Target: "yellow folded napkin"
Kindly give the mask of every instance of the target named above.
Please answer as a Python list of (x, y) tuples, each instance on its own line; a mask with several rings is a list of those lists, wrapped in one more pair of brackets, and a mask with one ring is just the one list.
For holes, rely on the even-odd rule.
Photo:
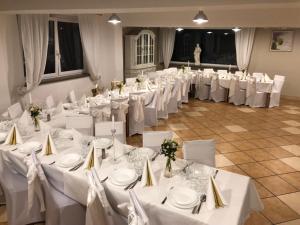
[(227, 204), (218, 186), (215, 181), (215, 179), (211, 176), (209, 179), (207, 195), (207, 208), (210, 209), (218, 208), (223, 207)]
[(6, 139), (4, 143), (4, 145), (10, 145), (23, 144), (23, 141), (16, 124), (15, 123), (9, 132)]
[(153, 172), (150, 160), (148, 158), (147, 161), (145, 163), (143, 171), (142, 178), (141, 182), (142, 186), (153, 186), (157, 185), (156, 179)]
[(98, 169), (100, 168), (100, 164), (99, 159), (97, 154), (96, 149), (94, 145), (94, 141), (91, 148), (92, 149), (90, 149), (86, 159), (83, 166), (85, 169), (89, 170), (93, 168)]
[(42, 154), (45, 155), (57, 154), (57, 151), (52, 138), (50, 134), (48, 134), (45, 140), (43, 145)]

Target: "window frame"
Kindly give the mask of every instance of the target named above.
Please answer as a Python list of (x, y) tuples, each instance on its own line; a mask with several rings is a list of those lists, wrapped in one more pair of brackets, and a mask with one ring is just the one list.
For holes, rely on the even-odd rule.
[(61, 16), (50, 16), (49, 21), (53, 21), (54, 23), (54, 39), (55, 63), (55, 73), (51, 73), (47, 74), (43, 73), (42, 76), (42, 81), (47, 81), (45, 80), (64, 78), (68, 77), (72, 78), (73, 76), (76, 77), (79, 75), (84, 74), (85, 70), (84, 65), (84, 60), (83, 63), (83, 69), (66, 71), (61, 71), (61, 66), (60, 57), (61, 57), (59, 45), (58, 29), (58, 22), (63, 22), (78, 23), (78, 22), (77, 18), (73, 17)]

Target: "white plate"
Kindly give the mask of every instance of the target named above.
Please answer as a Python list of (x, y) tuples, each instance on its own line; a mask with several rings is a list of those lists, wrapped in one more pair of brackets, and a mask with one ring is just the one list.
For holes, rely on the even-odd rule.
[(107, 138), (101, 138), (94, 140), (94, 142), (95, 148), (99, 149), (103, 149), (107, 148), (112, 145), (112, 140)]
[(20, 152), (26, 154), (30, 154), (33, 150), (36, 151), (40, 150), (41, 148), (42, 150), (42, 144), (38, 142), (34, 141), (30, 141), (30, 142), (25, 143), (18, 146), (19, 153)]
[(197, 192), (189, 188), (181, 187), (175, 187), (175, 188), (171, 190), (168, 194), (168, 199), (171, 204), (176, 207), (184, 209), (191, 208), (197, 205), (199, 201), (199, 198)]
[(149, 159), (154, 155), (154, 151), (152, 149), (148, 148), (141, 148), (137, 149), (138, 152), (146, 157), (150, 158)]
[(67, 168), (72, 167), (76, 165), (82, 161), (82, 157), (78, 154), (74, 153), (70, 153), (68, 154), (61, 155), (57, 158), (56, 163), (56, 165), (60, 167)]
[(7, 136), (7, 133), (3, 132), (0, 132), (0, 143), (5, 141)]
[(119, 186), (125, 186), (129, 184), (134, 181), (137, 177), (135, 170), (131, 169), (123, 168), (121, 169), (120, 169), (113, 171), (111, 175), (110, 174), (110, 179), (111, 183), (112, 183)]

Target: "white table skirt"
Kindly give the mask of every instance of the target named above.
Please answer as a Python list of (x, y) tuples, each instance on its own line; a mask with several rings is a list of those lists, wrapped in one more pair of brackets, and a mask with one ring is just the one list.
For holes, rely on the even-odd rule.
[[(263, 207), (255, 187), (253, 183), (249, 177), (244, 176), (225, 171), (220, 170), (216, 179), (225, 198), (228, 203), (226, 207), (209, 211), (204, 204), (201, 210), (200, 214), (194, 215), (191, 213), (191, 209), (187, 210), (178, 209), (168, 204), (161, 205), (161, 202), (170, 187), (175, 184), (183, 185), (182, 176), (177, 175), (168, 179), (161, 176), (162, 171), (165, 164), (164, 158), (160, 155), (153, 164), (153, 170), (159, 181), (157, 186), (144, 188), (139, 186), (140, 182), (135, 188), (136, 194), (140, 199), (150, 219), (152, 224), (161, 225), (182, 225), (186, 224), (189, 225), (193, 224), (202, 225), (206, 224), (213, 225), (220, 225), (221, 220), (223, 225), (242, 225), (252, 210), (261, 211)], [(86, 204), (88, 189), (88, 183), (86, 178), (85, 171), (82, 167), (76, 171), (70, 172), (66, 169), (60, 168), (55, 165), (48, 165), (49, 161), (46, 157), (40, 157), (41, 161), (49, 181), (60, 191), (71, 198), (83, 204)], [(128, 193), (121, 188), (110, 183), (109, 178), (104, 185), (108, 198), (115, 210), (120, 203), (129, 202)], [(109, 175), (114, 169), (121, 168), (132, 167), (127, 162), (126, 157), (120, 157), (120, 164), (112, 164), (109, 158), (105, 159), (102, 163), (99, 173), (101, 180)], [(25, 155), (17, 151), (3, 152), (17, 158), (13, 162), (21, 165), (18, 166), (25, 169), (23, 160)], [(68, 152), (80, 152), (80, 149), (74, 146), (64, 151), (59, 150), (60, 154), (64, 154)], [(117, 154), (121, 155), (124, 147), (120, 142), (116, 143)], [(42, 138), (38, 136), (32, 140), (41, 140)]]

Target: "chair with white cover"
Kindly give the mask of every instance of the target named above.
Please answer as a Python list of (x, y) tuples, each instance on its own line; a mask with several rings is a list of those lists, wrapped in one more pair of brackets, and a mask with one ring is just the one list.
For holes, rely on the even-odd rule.
[(182, 103), (188, 103), (189, 92), (190, 90), (191, 82), (191, 78), (186, 78), (185, 81), (184, 85), (183, 83), (182, 96)]
[(68, 100), (69, 98), (70, 103), (76, 103), (77, 101), (76, 95), (74, 90), (70, 91), (68, 95)]
[(275, 74), (274, 79), (270, 97), (270, 101), (269, 106), (270, 108), (274, 107), (278, 107), (280, 102), (281, 91), (284, 83), (285, 81), (285, 76), (276, 75)]
[(220, 75), (227, 75), (228, 73), (228, 71), (226, 70), (217, 70), (217, 73)]
[(213, 69), (209, 68), (205, 68), (203, 71), (203, 75), (207, 75), (206, 76), (211, 74), (214, 73), (215, 73)]
[(14, 165), (2, 152), (0, 155), (1, 160), (0, 171), (0, 182), (5, 196), (6, 202), (6, 208), (8, 224), (13, 225), (21, 225), (41, 222), (45, 220), (44, 213), (40, 203), (39, 199), (35, 196), (31, 202), (31, 206), (29, 210), (28, 197), (28, 185), (26, 177), (14, 170)]
[(15, 119), (21, 116), (23, 112), (21, 104), (18, 102), (8, 107), (8, 112), (10, 119)]
[(135, 134), (142, 134), (144, 130), (144, 110), (145, 106), (144, 101), (145, 103), (145, 97), (142, 95), (137, 95), (133, 94), (135, 95), (130, 95), (129, 100), (129, 114), (128, 112), (129, 118), (129, 136), (131, 136)]
[(116, 100), (112, 100), (111, 103), (111, 115), (113, 115), (115, 119), (115, 121), (121, 121), (126, 122), (126, 116), (128, 113), (129, 104), (128, 103), (128, 99), (120, 101)]
[(195, 162), (213, 167), (215, 167), (215, 141), (213, 140), (196, 140), (194, 141), (184, 141), (183, 144), (183, 156), (185, 160), (190, 160)]
[[(113, 122), (111, 121), (106, 121), (104, 122), (99, 122), (95, 123), (95, 136), (98, 137), (107, 138), (111, 138), (111, 131), (113, 124)], [(125, 144), (126, 142), (126, 138), (125, 125), (123, 121), (115, 121), (114, 124), (116, 131), (115, 136), (120, 142)]]
[(129, 213), (128, 216), (128, 225), (150, 225), (150, 222), (148, 217), (143, 207), (134, 190), (135, 189), (130, 189), (129, 192), (130, 205), (128, 208)]
[(197, 79), (196, 82), (196, 98), (199, 98), (201, 100), (205, 100), (209, 99), (210, 95), (210, 90), (211, 86), (206, 84), (205, 81), (205, 77), (204, 79), (203, 74), (199, 74)]
[(243, 77), (244, 76), (244, 72), (242, 71), (235, 71), (235, 75), (241, 77)]
[(144, 114), (144, 125), (147, 126), (156, 126), (158, 122), (158, 106), (160, 99), (160, 90), (158, 89), (154, 92), (152, 100), (148, 105), (145, 105)]
[(229, 94), (229, 103), (233, 103), (235, 105), (241, 105), (245, 104), (246, 100), (246, 90), (241, 89), (240, 86), (239, 81), (240, 83), (240, 77), (236, 76), (233, 76), (230, 83)]
[(86, 208), (82, 205), (58, 191), (50, 184), (47, 178), (41, 165), (34, 152), (30, 155), (32, 156), (37, 172), (40, 181), (43, 189), (44, 198), (45, 202), (46, 210), (45, 217), (46, 221), (45, 225), (85, 225), (85, 220)]
[(55, 103), (52, 95), (49, 95), (46, 99), (46, 105), (48, 109), (54, 108), (55, 107)]
[(159, 152), (161, 148), (161, 145), (165, 139), (172, 139), (173, 137), (173, 132), (171, 131), (144, 131), (143, 136), (143, 147), (147, 147)]
[(92, 136), (94, 132), (94, 125), (92, 116), (86, 115), (77, 115), (73, 116), (69, 115), (71, 116), (66, 116), (66, 129), (75, 129), (81, 133), (90, 136)]
[(158, 117), (164, 119), (168, 119), (168, 105), (171, 98), (172, 90), (172, 86), (168, 84), (167, 84), (164, 89), (163, 91), (163, 95), (161, 99), (161, 108), (158, 109)]
[(264, 78), (264, 74), (259, 72), (254, 72), (252, 75), (252, 77), (256, 78), (256, 81), (260, 81)]
[(211, 85), (210, 95), (210, 99), (211, 99), (216, 102), (220, 102), (225, 101), (226, 97), (226, 89), (220, 86), (219, 83), (219, 79), (218, 74), (212, 74)]
[(248, 105), (251, 107), (266, 107), (267, 95), (265, 92), (257, 92), (256, 85), (256, 79), (257, 78), (253, 77), (249, 79), (248, 80), (246, 92), (246, 104), (244, 105)]
[(175, 83), (172, 90), (171, 97), (168, 104), (168, 113), (177, 113), (178, 111), (178, 104), (181, 100), (181, 81), (180, 79), (176, 79)]

